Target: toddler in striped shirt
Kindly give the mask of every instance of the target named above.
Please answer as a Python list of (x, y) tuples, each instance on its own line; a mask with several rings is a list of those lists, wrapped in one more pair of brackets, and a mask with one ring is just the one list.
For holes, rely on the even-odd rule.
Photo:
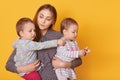
[[(64, 19), (61, 23), (60, 27), (61, 29), (61, 33), (63, 34), (63, 38), (66, 42), (67, 43), (63, 46), (58, 46), (57, 48), (57, 52), (55, 56), (55, 58), (58, 58), (62, 60), (62, 61), (69, 62), (73, 61), (74, 59), (80, 57), (80, 56), (84, 56), (91, 51), (87, 48), (87, 47), (82, 50), (80, 50), (78, 46), (76, 41), (75, 40), (77, 36), (78, 28), (78, 24), (74, 19), (70, 18), (68, 18)], [(73, 69), (71, 68), (55, 68), (55, 71), (58, 78), (58, 80), (74, 80), (76, 79), (76, 75)]]

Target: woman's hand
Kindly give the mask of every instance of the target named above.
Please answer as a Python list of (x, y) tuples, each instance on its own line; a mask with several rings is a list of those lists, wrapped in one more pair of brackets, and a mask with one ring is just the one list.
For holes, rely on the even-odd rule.
[(33, 63), (28, 64), (24, 66), (18, 67), (17, 66), (17, 71), (18, 73), (25, 72), (31, 72), (36, 70), (40, 64), (40, 61), (38, 60)]
[(53, 67), (56, 68), (70, 68), (71, 67), (71, 63), (69, 62), (64, 62), (58, 58), (54, 57), (53, 56), (52, 63)]

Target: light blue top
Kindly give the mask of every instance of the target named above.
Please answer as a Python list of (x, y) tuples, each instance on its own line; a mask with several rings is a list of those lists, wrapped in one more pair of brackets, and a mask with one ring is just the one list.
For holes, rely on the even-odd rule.
[[(35, 50), (40, 50), (49, 48), (53, 47), (57, 47), (57, 40), (54, 40), (42, 42), (35, 42), (31, 40), (26, 40), (18, 39), (13, 43), (13, 47), (16, 48), (16, 55), (14, 56), (15, 66), (18, 67), (26, 65), (30, 63), (32, 63), (36, 61), (37, 59), (37, 55)], [(21, 73), (18, 75), (22, 76), (28, 73)]]

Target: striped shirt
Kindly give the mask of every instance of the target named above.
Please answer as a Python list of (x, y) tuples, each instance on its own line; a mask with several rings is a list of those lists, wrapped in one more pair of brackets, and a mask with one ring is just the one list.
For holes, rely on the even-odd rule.
[[(55, 56), (56, 57), (62, 60), (63, 61), (68, 62), (72, 62), (74, 59), (79, 57), (79, 48), (76, 42), (77, 41), (67, 41), (65, 45), (66, 46), (60, 46), (57, 48), (57, 52)], [(76, 76), (74, 70), (70, 68), (57, 68), (57, 70), (59, 73), (67, 78), (74, 79), (76, 79)]]

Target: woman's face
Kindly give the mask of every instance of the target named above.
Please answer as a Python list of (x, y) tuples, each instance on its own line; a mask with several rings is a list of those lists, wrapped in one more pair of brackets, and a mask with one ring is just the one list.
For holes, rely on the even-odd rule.
[(42, 10), (38, 13), (37, 20), (38, 25), (42, 32), (43, 31), (47, 31), (49, 29), (50, 25), (54, 23), (54, 20), (53, 15), (48, 9), (44, 9)]

